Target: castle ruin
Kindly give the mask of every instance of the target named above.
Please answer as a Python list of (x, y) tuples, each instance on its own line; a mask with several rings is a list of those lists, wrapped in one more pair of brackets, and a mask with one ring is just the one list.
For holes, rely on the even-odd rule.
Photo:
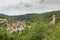
[(52, 25), (55, 25), (56, 23), (56, 15), (53, 15), (52, 17), (52, 21), (50, 21), (51, 26)]

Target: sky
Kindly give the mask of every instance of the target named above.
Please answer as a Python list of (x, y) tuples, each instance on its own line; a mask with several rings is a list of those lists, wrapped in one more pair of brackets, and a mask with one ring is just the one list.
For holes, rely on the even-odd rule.
[(0, 14), (13, 15), (19, 15), (29, 13), (42, 13), (51, 11), (60, 10), (60, 0), (0, 0)]

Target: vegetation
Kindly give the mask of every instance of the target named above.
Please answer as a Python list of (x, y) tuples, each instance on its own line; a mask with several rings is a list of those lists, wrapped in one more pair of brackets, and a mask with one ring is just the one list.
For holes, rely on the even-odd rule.
[[(10, 22), (7, 23), (13, 23), (11, 22), (15, 23), (15, 21), (18, 22), (16, 20), (23, 22), (26, 22), (27, 26), (28, 27), (24, 27), (26, 28), (19, 33), (16, 32), (10, 33), (7, 32), (4, 27), (0, 26), (0, 40), (60, 40), (60, 15), (59, 17), (60, 13), (59, 11), (55, 11), (57, 12), (51, 12), (40, 14), (30, 14), (18, 16), (12, 16), (10, 17), (9, 15), (8, 19), (12, 19), (8, 21)], [(52, 19), (52, 15), (56, 15), (57, 19), (56, 18), (56, 22), (57, 20), (56, 25), (50, 25), (49, 23)], [(3, 26), (5, 24), (4, 22)], [(7, 19), (6, 17), (5, 19)], [(3, 19), (4, 19), (4, 18), (3, 17)], [(5, 25), (5, 27), (6, 27), (6, 26)]]

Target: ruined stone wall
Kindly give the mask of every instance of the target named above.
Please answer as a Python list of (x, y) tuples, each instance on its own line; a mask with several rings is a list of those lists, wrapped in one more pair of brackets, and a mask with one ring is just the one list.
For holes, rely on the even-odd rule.
[(52, 17), (52, 21), (50, 21), (51, 26), (52, 25), (55, 25), (56, 23), (56, 15), (53, 15)]

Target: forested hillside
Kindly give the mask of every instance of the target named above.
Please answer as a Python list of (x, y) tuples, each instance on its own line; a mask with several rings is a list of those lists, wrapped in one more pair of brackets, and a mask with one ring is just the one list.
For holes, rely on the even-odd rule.
[(52, 16), (52, 15), (56, 15), (58, 22), (60, 19), (60, 11), (51, 11), (53, 12), (49, 12), (40, 14), (38, 13), (39, 14), (35, 13), (31, 13), (23, 15), (11, 16), (0, 14), (0, 19), (1, 17), (4, 18), (9, 18), (15, 20), (22, 21), (35, 22), (38, 20), (38, 21), (42, 21), (46, 22), (51, 20)]
[(47, 22), (51, 21), (52, 17), (52, 15), (56, 15), (57, 20), (56, 18), (57, 22), (60, 22), (60, 11), (52, 11), (54, 12), (49, 12), (41, 14), (33, 13), (35, 14), (30, 13), (32, 14), (27, 14), (23, 15), (13, 16), (12, 19), (20, 21), (31, 22), (37, 22), (37, 21), (41, 22), (42, 21), (47, 23)]
[[(22, 15), (14, 16), (9, 16), (1, 14), (0, 19), (0, 40), (60, 40), (60, 11), (52, 11), (54, 12), (50, 12), (39, 14), (36, 13), (32, 14), (33, 13), (29, 14)], [(57, 16), (56, 17), (55, 21), (56, 19), (56, 24), (52, 25), (51, 23), (50, 25), (50, 22), (53, 18), (52, 19), (53, 15)], [(15, 31), (15, 30), (17, 27), (22, 29), (24, 30), (19, 30)], [(25, 25), (24, 26), (24, 24), (25, 24)], [(12, 29), (11, 30), (11, 28), (12, 28)], [(6, 30), (7, 29), (9, 30)], [(13, 29), (14, 29), (14, 30), (13, 31)]]

